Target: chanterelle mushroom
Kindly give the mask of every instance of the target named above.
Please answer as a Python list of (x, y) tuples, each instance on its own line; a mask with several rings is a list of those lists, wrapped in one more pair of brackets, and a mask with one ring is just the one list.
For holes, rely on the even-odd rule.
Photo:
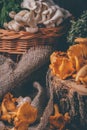
[(76, 75), (76, 79), (74, 79), (78, 82), (80, 82), (86, 85), (87, 88), (87, 64), (85, 65), (80, 69)]
[(59, 109), (57, 104), (55, 104), (54, 107), (55, 112), (54, 115), (49, 117), (49, 121), (51, 129), (55, 129), (54, 128), (59, 130), (63, 130), (64, 129), (66, 124), (70, 122), (70, 117), (68, 113), (65, 113), (63, 116), (60, 112), (59, 114)]
[[(37, 109), (31, 106), (30, 103), (26, 102), (25, 103), (21, 105), (18, 109), (17, 113), (16, 114), (16, 118), (15, 116), (14, 123), (16, 129), (17, 127), (17, 129), (21, 127), (27, 127), (28, 128), (29, 125), (35, 122), (35, 121), (37, 117)], [(24, 128), (23, 130), (25, 130)], [(26, 130), (27, 130), (28, 129), (26, 129)]]
[(12, 94), (8, 93), (9, 94), (6, 94), (1, 104), (1, 109), (0, 107), (1, 111), (1, 115), (0, 119), (3, 121), (7, 121), (8, 123), (12, 123), (14, 124), (14, 128), (11, 129), (14, 130), (28, 130), (28, 126), (36, 121), (38, 112), (37, 108), (36, 108), (31, 105), (31, 101), (30, 97), (24, 97), (14, 98)]
[(16, 110), (16, 108), (15, 101), (16, 103), (16, 98), (13, 98), (13, 95), (9, 93), (7, 94), (6, 94), (2, 102), (1, 107), (1, 120), (8, 121), (10, 124), (11, 122), (12, 121), (14, 117), (11, 113)]
[(87, 38), (83, 38), (79, 37), (80, 38), (76, 38), (74, 42), (78, 43), (82, 43), (83, 45), (83, 43), (87, 44)]
[(72, 75), (75, 71), (75, 70), (71, 61), (70, 60), (69, 58), (68, 60), (67, 54), (62, 52), (54, 52), (51, 56), (50, 61), (51, 59), (51, 63), (50, 68), (51, 69), (53, 74), (61, 78), (62, 79), (66, 79), (68, 77), (72, 76)]
[(11, 93), (7, 93), (4, 98), (2, 103), (3, 103), (6, 109), (6, 110), (10, 112), (15, 110), (16, 108), (16, 107), (15, 103), (17, 98), (13, 98), (13, 95)]
[(83, 67), (86, 63), (87, 65), (87, 43), (82, 44), (80, 43), (75, 45), (74, 45), (69, 48), (67, 52), (68, 57), (69, 57), (73, 64), (77, 72), (78, 71), (79, 71), (81, 67)]
[(87, 38), (78, 38), (74, 41), (80, 43), (78, 44), (77, 44), (70, 46), (68, 50), (67, 49), (67, 53), (61, 52), (56, 52), (52, 53), (52, 56), (51, 54), (50, 59), (51, 63), (49, 67), (50, 67), (52, 74), (57, 76), (58, 77), (62, 79), (67, 79), (65, 78), (71, 77), (75, 78), (75, 81), (78, 82), (85, 84), (87, 87)]

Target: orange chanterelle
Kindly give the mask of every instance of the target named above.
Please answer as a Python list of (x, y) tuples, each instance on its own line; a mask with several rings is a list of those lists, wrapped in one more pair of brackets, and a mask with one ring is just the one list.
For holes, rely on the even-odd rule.
[(10, 123), (8, 124), (13, 124), (14, 128), (13, 126), (12, 130), (14, 129), (15, 130), (28, 130), (29, 125), (30, 125), (36, 121), (37, 117), (37, 113), (38, 111), (35, 107), (31, 106), (30, 102), (27, 100), (25, 100), (23, 101), (24, 98), (22, 97), (16, 98), (15, 99), (11, 93), (7, 93), (4, 97), (4, 99), (2, 101), (0, 108), (1, 115), (0, 119), (3, 121)]
[(70, 46), (68, 50), (66, 51), (68, 52), (53, 52), (53, 53), (50, 57), (50, 59), (51, 63), (49, 67), (50, 67), (52, 74), (55, 74), (53, 75), (57, 76), (62, 79), (65, 79), (69, 77), (74, 77), (77, 82), (80, 82), (87, 85), (87, 38), (79, 38), (75, 39), (75, 42), (77, 42), (77, 44)]

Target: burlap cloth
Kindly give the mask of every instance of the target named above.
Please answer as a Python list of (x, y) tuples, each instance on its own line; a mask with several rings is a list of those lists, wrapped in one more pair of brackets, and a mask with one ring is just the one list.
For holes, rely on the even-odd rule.
[[(33, 99), (36, 95), (36, 93), (33, 88), (32, 85), (34, 80), (38, 80), (39, 81), (40, 79), (40, 83), (45, 85), (44, 86), (43, 88), (46, 90), (45, 84), (45, 80), (46, 72), (48, 66), (46, 65), (44, 66), (35, 72), (36, 74), (36, 75), (34, 75), (33, 79), (31, 74), (31, 79), (24, 84), (23, 85), (22, 87), (18, 88), (18, 87), (14, 89), (11, 90), (11, 93), (15, 96), (17, 97), (22, 96), (29, 96)], [(51, 114), (52, 114), (53, 110), (53, 92), (52, 88), (50, 88), (49, 93), (49, 95), (46, 94), (44, 98), (46, 99), (46, 104), (44, 108), (42, 116), (40, 117), (40, 121), (34, 125), (30, 126), (28, 130), (47, 130), (45, 129), (49, 130), (49, 126), (48, 119)], [(2, 75), (8, 72), (9, 68), (11, 71), (12, 67), (13, 67), (17, 64), (12, 60), (9, 58), (7, 58), (2, 55), (0, 55), (0, 71), (2, 74)], [(14, 66), (10, 66), (9, 64), (6, 64), (4, 70), (2, 70), (2, 67), (6, 60), (10, 61), (10, 64), (11, 62)], [(37, 73), (38, 75), (39, 73), (38, 77), (37, 79)], [(44, 83), (42, 82), (44, 79)], [(28, 87), (31, 86), (30, 88)], [(1, 89), (3, 89), (2, 87)], [(41, 71), (42, 70), (44, 71)]]

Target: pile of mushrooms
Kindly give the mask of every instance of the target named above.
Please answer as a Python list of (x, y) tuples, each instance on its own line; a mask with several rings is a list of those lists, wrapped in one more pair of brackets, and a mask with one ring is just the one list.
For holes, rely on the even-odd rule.
[(5, 95), (0, 107), (1, 117), (0, 115), (0, 120), (5, 121), (9, 123), (14, 125), (15, 126), (11, 129), (9, 127), (9, 130), (24, 130), (28, 130), (29, 125), (35, 122), (37, 118), (37, 114), (38, 110), (35, 107), (31, 106), (31, 101), (30, 97), (26, 97), (22, 98), (24, 97), (14, 98), (13, 95), (10, 93), (9, 93)]
[(75, 78), (75, 81), (79, 83), (85, 84), (86, 87), (87, 85), (87, 38), (79, 38), (75, 39), (75, 42), (77, 42), (77, 44), (70, 46), (68, 50), (66, 51), (68, 52), (53, 52), (53, 53), (50, 57), (50, 59), (51, 63), (49, 67), (50, 67), (52, 74), (57, 76), (62, 79), (65, 79), (70, 77)]
[(68, 12), (70, 11), (64, 10), (66, 9), (60, 8), (57, 4), (56, 6), (52, 0), (23, 0), (22, 4), (21, 2), (21, 8), (24, 10), (21, 10), (21, 11), (17, 13), (13, 11), (10, 12), (9, 15), (13, 20), (7, 23), (4, 23), (5, 30), (6, 29), (17, 31), (24, 30), (28, 32), (33, 33), (37, 32), (40, 25), (47, 27), (47, 28), (59, 26), (64, 20), (71, 16), (72, 15)]

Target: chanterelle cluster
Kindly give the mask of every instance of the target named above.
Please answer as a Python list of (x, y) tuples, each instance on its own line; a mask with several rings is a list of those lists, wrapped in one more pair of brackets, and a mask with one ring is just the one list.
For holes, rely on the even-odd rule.
[[(37, 108), (33, 107), (31, 104), (31, 98), (29, 97), (24, 97), (24, 98), (20, 96), (19, 98), (14, 98), (12, 94), (10, 93), (8, 93), (5, 95), (0, 107), (0, 111), (1, 115), (0, 116), (0, 120), (7, 122), (11, 124), (13, 123), (14, 127), (11, 129), (9, 127), (9, 130), (24, 130), (28, 130), (29, 125), (35, 122), (37, 118), (37, 112), (38, 112)], [(4, 125), (3, 124), (0, 124), (0, 125)], [(2, 126), (4, 127), (6, 126)], [(5, 130), (4, 128), (3, 130)]]
[(63, 22), (63, 20), (71, 16), (72, 15), (68, 12), (70, 11), (64, 10), (66, 9), (60, 8), (57, 4), (56, 6), (52, 0), (23, 0), (22, 4), (21, 2), (21, 7), (24, 9), (22, 10), (18, 13), (17, 14), (14, 12), (13, 11), (9, 13), (9, 15), (13, 20), (8, 23), (4, 23), (4, 27), (7, 29), (11, 30), (18, 31), (21, 29), (28, 31), (26, 32), (34, 33), (38, 31), (38, 24), (42, 24), (46, 26), (47, 28), (49, 27), (53, 27), (57, 26)]
[(51, 54), (50, 59), (51, 63), (49, 67), (50, 67), (52, 74), (62, 79), (65, 79), (71, 77), (75, 78), (75, 81), (79, 83), (81, 83), (85, 85), (87, 88), (87, 38), (79, 38), (75, 39), (75, 42), (79, 43), (71, 46), (70, 46), (68, 50), (66, 51), (68, 52), (56, 52), (52, 53), (52, 56)]

